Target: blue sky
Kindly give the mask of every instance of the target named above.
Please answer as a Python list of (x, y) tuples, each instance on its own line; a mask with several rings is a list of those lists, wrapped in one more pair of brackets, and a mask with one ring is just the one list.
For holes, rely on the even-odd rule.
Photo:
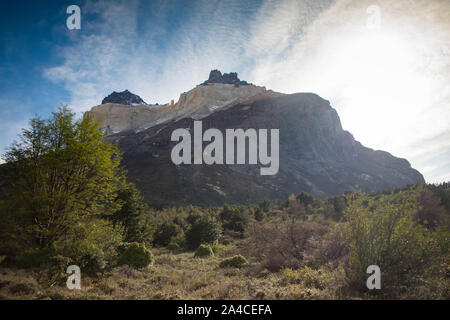
[[(239, 0), (217, 1), (212, 0), (148, 1), (144, 0), (112, 1), (28, 1), (0, 1), (0, 147), (3, 152), (33, 115), (47, 116), (61, 104), (67, 104), (80, 114), (101, 102), (102, 98), (113, 91), (129, 90), (139, 95), (148, 103), (166, 103), (205, 80), (210, 70), (216, 68), (226, 72), (237, 71), (241, 79), (284, 93), (314, 92), (329, 100), (340, 116), (343, 126), (367, 147), (389, 151), (396, 156), (407, 158), (430, 182), (450, 180), (450, 47), (449, 2), (445, 0), (358, 0)], [(66, 8), (73, 4), (81, 6), (81, 30), (68, 30), (66, 26)], [(373, 5), (378, 12), (374, 17)]]

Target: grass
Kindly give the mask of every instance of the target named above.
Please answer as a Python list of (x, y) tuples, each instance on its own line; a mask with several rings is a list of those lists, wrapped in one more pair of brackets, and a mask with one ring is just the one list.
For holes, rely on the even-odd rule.
[(227, 257), (232, 256), (234, 250), (222, 250), (230, 254), (223, 254), (196, 260), (193, 253), (186, 253), (174, 254), (162, 249), (154, 249), (155, 257), (155, 263), (147, 268), (139, 270), (126, 266), (118, 267), (100, 277), (82, 276), (81, 290), (68, 290), (63, 279), (56, 284), (46, 282), (46, 277), (38, 270), (31, 270), (0, 268), (0, 299), (50, 299), (54, 300), (67, 299), (232, 299), (292, 299), (300, 297), (302, 292), (308, 289), (285, 281), (283, 272), (275, 273), (267, 272), (258, 267), (258, 263), (250, 260), (249, 264), (241, 268), (220, 268), (219, 263)]

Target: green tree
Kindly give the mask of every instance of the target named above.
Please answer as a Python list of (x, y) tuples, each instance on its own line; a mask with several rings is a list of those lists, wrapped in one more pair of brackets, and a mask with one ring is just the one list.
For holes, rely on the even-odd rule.
[(249, 214), (250, 209), (245, 207), (232, 207), (225, 205), (219, 215), (222, 222), (223, 228), (227, 230), (232, 230), (238, 232), (244, 233), (250, 218), (250, 212)]
[(154, 238), (154, 244), (157, 245), (162, 246), (166, 246), (170, 243), (172, 239), (177, 237), (178, 236), (183, 236), (183, 231), (181, 227), (177, 224), (176, 224), (172, 221), (166, 221), (159, 225)]
[(419, 191), (411, 189), (386, 195), (369, 196), (364, 194), (354, 193), (347, 194), (347, 200), (349, 204), (346, 210), (346, 218), (348, 222), (347, 239), (350, 251), (350, 275), (355, 284), (361, 288), (365, 288), (366, 270), (369, 265), (378, 265), (381, 269), (384, 292), (398, 292), (398, 288), (411, 288), (422, 283), (428, 277), (433, 275), (439, 263), (438, 245), (432, 232), (423, 226), (415, 222), (414, 218), (419, 207), (417, 197)]
[(12, 221), (15, 228), (10, 234), (20, 235), (21, 245), (47, 247), (66, 236), (71, 228), (79, 222), (89, 217), (104, 215), (117, 211), (119, 205), (115, 200), (118, 186), (125, 178), (124, 172), (118, 167), (121, 159), (117, 146), (103, 142), (104, 135), (88, 116), (75, 121), (74, 114), (66, 107), (62, 107), (47, 120), (36, 118), (30, 120), (30, 129), (23, 129), (20, 141), (13, 143), (4, 157), (9, 168), (7, 199), (2, 209)]
[(256, 221), (261, 221), (263, 220), (265, 216), (263, 210), (259, 207), (258, 206), (255, 210), (254, 216)]
[(197, 248), (200, 244), (205, 243), (212, 243), (218, 240), (222, 232), (222, 228), (220, 223), (214, 215), (208, 214), (195, 214), (195, 217), (190, 217), (191, 225), (190, 229), (186, 233), (186, 242), (188, 247), (193, 250)]
[(111, 219), (116, 227), (118, 223), (124, 227), (124, 241), (129, 242), (143, 242), (149, 246), (152, 242), (155, 228), (148, 214), (147, 215), (148, 208), (144, 202), (142, 196), (133, 183), (124, 183), (117, 193), (116, 200), (120, 206), (120, 209), (115, 212), (111, 217)]
[(259, 208), (265, 213), (269, 211), (270, 209), (270, 202), (269, 200), (266, 200), (262, 201), (262, 202), (258, 204)]

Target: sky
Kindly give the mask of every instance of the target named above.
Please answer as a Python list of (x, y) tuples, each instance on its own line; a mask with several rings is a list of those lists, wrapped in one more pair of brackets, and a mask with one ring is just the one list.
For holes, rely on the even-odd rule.
[[(241, 79), (282, 93), (313, 92), (328, 100), (338, 112), (344, 129), (352, 133), (356, 139), (368, 147), (387, 151), (398, 157), (406, 158), (430, 183), (450, 180), (450, 1), (446, 0), (238, 0), (216, 1), (173, 0), (155, 1), (140, 0), (94, 1), (5, 0), (0, 2), (0, 152), (4, 152), (32, 116), (47, 117), (61, 105), (67, 104), (79, 114), (98, 104), (110, 93), (127, 89), (140, 96), (148, 103), (166, 103), (206, 80), (211, 69), (238, 73)], [(81, 7), (81, 30), (69, 30), (66, 25), (67, 9), (71, 4)]]

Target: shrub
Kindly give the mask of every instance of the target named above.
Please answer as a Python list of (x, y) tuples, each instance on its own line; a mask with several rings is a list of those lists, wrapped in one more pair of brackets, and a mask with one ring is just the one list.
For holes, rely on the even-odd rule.
[(316, 270), (305, 266), (295, 270), (289, 268), (283, 269), (281, 279), (281, 285), (287, 287), (282, 290), (286, 293), (283, 298), (292, 299), (340, 299), (349, 297), (349, 289), (345, 270), (343, 266), (340, 266), (334, 269), (331, 269), (327, 267), (322, 267)]
[(223, 242), (222, 244), (216, 243), (214, 243), (210, 245), (210, 246), (212, 250), (215, 255), (220, 255), (224, 254), (232, 248), (229, 243), (226, 246)]
[(350, 276), (355, 286), (365, 290), (366, 269), (370, 265), (378, 265), (383, 273), (384, 292), (397, 293), (399, 289), (407, 287), (413, 288), (435, 274), (439, 261), (438, 244), (432, 232), (414, 221), (418, 206), (417, 199), (417, 190), (406, 190), (386, 195), (379, 195), (372, 197), (361, 194), (349, 195), (349, 206), (346, 211), (346, 217), (348, 221), (347, 240), (350, 252)]
[(246, 258), (244, 256), (240, 255), (235, 255), (235, 256), (222, 260), (219, 266), (222, 268), (231, 267), (238, 268), (242, 267), (248, 263)]
[(265, 217), (264, 212), (261, 208), (257, 207), (259, 208), (256, 208), (254, 215), (255, 220), (260, 221), (262, 221), (264, 218)]
[(154, 244), (157, 245), (162, 246), (166, 246), (170, 243), (171, 239), (176, 237), (183, 233), (183, 232), (182, 228), (178, 225), (171, 221), (169, 222), (164, 222), (159, 226), (154, 238)]
[(149, 265), (154, 262), (154, 257), (150, 250), (147, 249), (144, 244), (140, 243), (132, 242), (134, 243), (126, 243), (122, 245), (118, 248), (119, 254), (118, 265), (127, 265), (131, 266), (135, 268), (143, 268)]
[(243, 233), (245, 230), (248, 223), (249, 217), (249, 210), (241, 207), (232, 207), (225, 205), (220, 215), (220, 219), (222, 220), (224, 230), (225, 229)]
[(19, 267), (24, 268), (37, 268), (42, 267), (48, 263), (50, 259), (53, 254), (53, 250), (49, 248), (30, 248), (26, 249), (19, 254), (17, 256), (14, 260), (14, 264)]
[(297, 284), (301, 284), (305, 287), (310, 288), (324, 289), (324, 278), (320, 270), (315, 270), (308, 267), (309, 266), (303, 266), (305, 267), (295, 270), (289, 268), (283, 269), (282, 274), (282, 280), (284, 283)]
[(179, 251), (181, 248), (179, 244), (178, 244), (173, 238), (167, 246), (167, 249), (171, 251)]
[(209, 245), (203, 244), (201, 244), (197, 249), (195, 253), (194, 257), (206, 257), (213, 256), (214, 254), (212, 249)]
[(36, 290), (35, 286), (33, 284), (29, 283), (18, 283), (11, 286), (10, 286), (9, 290), (12, 294), (19, 295), (26, 295), (34, 293)]
[(124, 242), (139, 242), (151, 244), (153, 240), (154, 229), (154, 225), (148, 220), (147, 207), (143, 200), (142, 196), (136, 187), (133, 183), (126, 183), (117, 191), (116, 202), (120, 204), (120, 209), (113, 213), (114, 214), (110, 217), (114, 224), (120, 223), (124, 228)]
[(220, 222), (216, 218), (215, 216), (205, 214), (203, 215), (199, 215), (194, 218), (191, 224), (191, 228), (186, 232), (186, 243), (189, 249), (193, 249), (197, 248), (200, 244), (205, 243), (212, 243), (218, 240), (218, 239), (221, 234), (222, 230)]
[(291, 216), (285, 221), (280, 221), (275, 224), (267, 221), (252, 223), (248, 229), (248, 238), (245, 244), (244, 253), (257, 257), (264, 261), (263, 264), (270, 271), (275, 272), (287, 267), (292, 268), (298, 268), (303, 264), (303, 260), (311, 255), (312, 251), (311, 241), (316, 238), (322, 238), (329, 230), (329, 223), (323, 221), (319, 222), (305, 221), (298, 221), (295, 217)]
[(74, 226), (71, 231), (66, 240), (55, 242), (55, 251), (62, 256), (70, 258), (70, 263), (79, 266), (83, 272), (91, 274), (104, 271), (116, 263), (117, 255), (117, 247), (122, 243), (123, 235), (123, 229), (118, 227), (114, 228), (112, 222), (100, 219), (96, 219), (83, 223), (81, 222)]

